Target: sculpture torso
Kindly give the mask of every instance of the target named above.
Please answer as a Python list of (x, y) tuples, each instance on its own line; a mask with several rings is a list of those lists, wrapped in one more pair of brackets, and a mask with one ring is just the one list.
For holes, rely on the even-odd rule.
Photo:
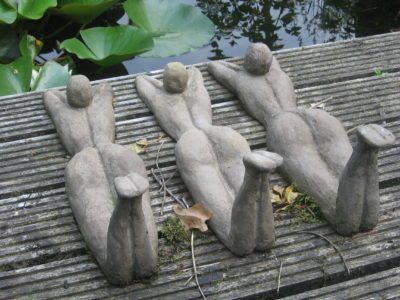
[[(197, 69), (192, 68), (187, 71), (189, 75), (186, 89), (178, 93), (168, 93), (161, 83), (149, 77), (144, 76), (136, 78), (136, 85), (140, 96), (155, 115), (162, 128), (177, 141), (175, 152), (178, 169), (195, 202), (199, 202), (213, 212), (214, 217), (209, 221), (211, 226), (221, 241), (234, 252), (241, 255), (251, 252), (256, 248), (261, 250), (271, 247), (273, 240), (273, 220), (271, 203), (267, 208), (261, 209), (256, 202), (259, 189), (266, 189), (264, 181), (254, 180), (258, 176), (262, 176), (267, 170), (260, 171), (265, 165), (273, 167), (280, 163), (280, 157), (264, 152), (257, 154), (252, 153), (249, 146), (244, 138), (234, 130), (228, 127), (213, 126), (211, 122), (211, 102), (208, 94), (204, 86), (201, 74)], [(253, 196), (244, 191), (249, 180), (245, 181), (246, 173), (253, 173), (251, 183), (257, 195)], [(269, 225), (251, 225), (259, 222), (255, 213), (259, 210), (266, 214), (265, 220)], [(239, 214), (244, 214), (250, 210), (251, 221), (242, 216), (239, 221)], [(250, 163), (246, 168), (244, 161), (254, 159), (254, 164)], [(266, 227), (270, 228), (262, 234), (260, 230)], [(268, 200), (262, 195), (260, 203)], [(242, 228), (234, 231), (235, 225)], [(249, 233), (244, 235), (240, 230)], [(234, 207), (244, 207), (248, 207), (243, 209)], [(256, 231), (257, 226), (261, 229)]]

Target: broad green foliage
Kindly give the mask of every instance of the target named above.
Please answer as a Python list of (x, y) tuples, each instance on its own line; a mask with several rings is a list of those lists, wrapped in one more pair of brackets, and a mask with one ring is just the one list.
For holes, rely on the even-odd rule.
[(59, 8), (56, 9), (55, 12), (69, 17), (70, 19), (80, 23), (87, 23), (91, 21), (102, 13), (107, 9), (117, 2), (117, 0), (58, 0), (58, 4)]
[(213, 23), (197, 8), (189, 5), (177, 3), (177, 1), (159, 0), (127, 0), (124, 4), (124, 8), (131, 20), (138, 26), (150, 32), (154, 40), (154, 48), (140, 56), (155, 57), (163, 57), (175, 55), (190, 51), (196, 48), (200, 47), (209, 42), (214, 34), (215, 29)]
[[(80, 72), (93, 68), (90, 64), (83, 69), (80, 65), (82, 60), (88, 60), (103, 68), (111, 67), (137, 55), (159, 57), (175, 55), (190, 51), (209, 42), (214, 33), (214, 25), (198, 8), (170, 0), (0, 0), (0, 83), (0, 96), (65, 85), (75, 65)], [(133, 25), (119, 25), (117, 21), (125, 12), (129, 17)], [(45, 57), (38, 54), (44, 44), (43, 51)], [(49, 59), (49, 51), (55, 57)], [(42, 40), (29, 35), (33, 33)], [(92, 74), (99, 71), (97, 67)], [(63, 61), (62, 65), (55, 61)]]
[(0, 86), (0, 96), (28, 91), (32, 73), (33, 66), (32, 59), (32, 54), (35, 50), (34, 38), (30, 36), (26, 35), (21, 39), (19, 46), (21, 57), (9, 64), (0, 64), (0, 76), (2, 83)]
[(57, 0), (0, 0), (0, 22), (3, 22), (9, 24), (13, 23), (20, 15), (23, 18), (32, 19), (36, 20), (42, 18), (44, 14), (48, 8), (53, 7), (57, 5)]
[[(42, 67), (38, 68), (38, 71), (34, 65), (33, 60), (40, 50), (40, 45), (34, 37), (28, 35), (24, 35), (19, 44), (19, 50), (22, 56), (8, 64), (0, 64), (0, 78), (2, 83), (0, 86), (0, 96), (18, 93), (26, 92), (30, 90), (36, 90), (43, 89), (65, 85), (70, 75), (66, 68), (53, 61), (49, 61)], [(35, 80), (32, 80), (32, 74), (35, 72), (39, 72)]]
[(29, 86), (31, 78), (32, 71), (31, 60), (27, 57), (21, 57), (10, 64), (4, 65), (0, 65), (0, 76), (2, 83), (0, 86), (0, 96), (24, 92), (29, 90)]
[(15, 21), (17, 17), (17, 13), (15, 9), (8, 4), (6, 3), (2, 0), (0, 0), (0, 23), (4, 23), (11, 24)]
[(80, 31), (80, 33), (84, 43), (75, 38), (66, 40), (59, 47), (75, 54), (82, 59), (87, 59), (101, 66), (105, 67), (117, 64), (133, 56), (152, 49), (153, 43), (150, 34), (143, 30), (131, 26), (125, 25), (126, 26), (110, 27), (98, 27)]
[(37, 71), (37, 75), (31, 82), (31, 90), (34, 91), (42, 90), (50, 88), (63, 86), (66, 85), (70, 76), (70, 73), (67, 65), (63, 66), (54, 61), (48, 61)]

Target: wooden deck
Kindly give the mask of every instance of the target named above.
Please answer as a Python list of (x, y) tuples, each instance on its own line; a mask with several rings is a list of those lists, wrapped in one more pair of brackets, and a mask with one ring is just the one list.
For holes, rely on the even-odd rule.
[[(324, 101), (326, 110), (341, 120), (347, 129), (372, 122), (385, 125), (398, 137), (394, 148), (380, 152), (379, 160), (381, 199), (381, 216), (379, 225), (371, 232), (359, 234), (351, 238), (340, 237), (326, 224), (298, 224), (291, 218), (276, 219), (277, 241), (272, 253), (260, 253), (241, 258), (234, 257), (211, 233), (196, 241), (195, 252), (200, 274), (199, 280), (207, 297), (211, 299), (228, 299), (245, 297), (303, 299), (315, 298), (342, 299), (387, 299), (400, 298), (400, 32), (347, 41), (276, 52), (283, 69), (288, 72), (295, 84), (299, 105), (305, 107)], [(149, 299), (187, 299), (200, 297), (194, 281), (184, 284), (191, 275), (191, 264), (190, 248), (171, 260), (161, 264), (158, 276), (146, 283), (136, 283), (123, 288), (111, 287), (89, 254), (73, 217), (64, 188), (64, 169), (69, 159), (58, 138), (54, 126), (44, 110), (41, 93), (30, 93), (0, 98), (0, 299), (51, 299), (63, 297), (77, 299), (114, 298)], [(150, 170), (154, 168), (160, 130), (154, 118), (143, 103), (137, 98), (134, 75), (110, 79), (116, 97), (117, 143), (130, 145), (145, 137), (150, 143), (147, 153), (141, 154), (146, 164), (151, 185), (152, 205), (158, 226), (172, 213), (172, 200), (167, 198), (164, 215), (160, 216), (162, 196), (156, 183), (151, 177)], [(230, 126), (240, 132), (254, 148), (265, 148), (265, 129), (245, 113), (234, 96), (221, 86), (207, 73), (205, 65), (200, 65), (213, 104), (214, 124)], [(174, 158), (174, 142), (167, 138), (161, 151), (159, 164), (167, 177), (176, 169)], [(324, 235), (337, 244), (351, 269), (351, 276), (347, 275), (339, 255), (322, 239), (298, 231), (310, 230)], [(169, 183), (169, 187), (177, 196), (184, 195), (191, 200), (178, 174)], [(279, 261), (283, 263), (280, 290), (277, 295), (277, 280), (280, 266)], [(164, 252), (171, 247), (160, 238), (160, 250)], [(278, 173), (273, 175), (274, 182), (282, 181)], [(160, 72), (154, 72), (154, 76), (160, 76)]]

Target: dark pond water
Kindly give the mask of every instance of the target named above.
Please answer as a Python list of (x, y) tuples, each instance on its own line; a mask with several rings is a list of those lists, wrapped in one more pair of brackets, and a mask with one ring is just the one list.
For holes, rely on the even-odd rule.
[(283, 49), (334, 41), (383, 33), (400, 30), (400, 0), (277, 0), (250, 0), (246, 1), (224, 0), (186, 0), (185, 3), (198, 6), (213, 21), (217, 28), (217, 32), (210, 45), (186, 54), (173, 57), (157, 59), (137, 57), (124, 63), (127, 72), (135, 73), (161, 69), (170, 61), (179, 61), (185, 64), (191, 64), (228, 57), (242, 56), (250, 42), (264, 42), (273, 50)]

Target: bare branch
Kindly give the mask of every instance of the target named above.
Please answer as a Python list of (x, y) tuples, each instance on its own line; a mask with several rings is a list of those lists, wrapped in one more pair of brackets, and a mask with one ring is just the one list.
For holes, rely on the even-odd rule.
[(323, 239), (330, 244), (339, 255), (341, 259), (342, 260), (348, 275), (350, 275), (350, 269), (347, 264), (345, 259), (342, 253), (339, 249), (333, 242), (323, 235), (315, 232), (309, 231), (296, 231), (299, 233), (304, 233), (313, 235), (319, 237)]

